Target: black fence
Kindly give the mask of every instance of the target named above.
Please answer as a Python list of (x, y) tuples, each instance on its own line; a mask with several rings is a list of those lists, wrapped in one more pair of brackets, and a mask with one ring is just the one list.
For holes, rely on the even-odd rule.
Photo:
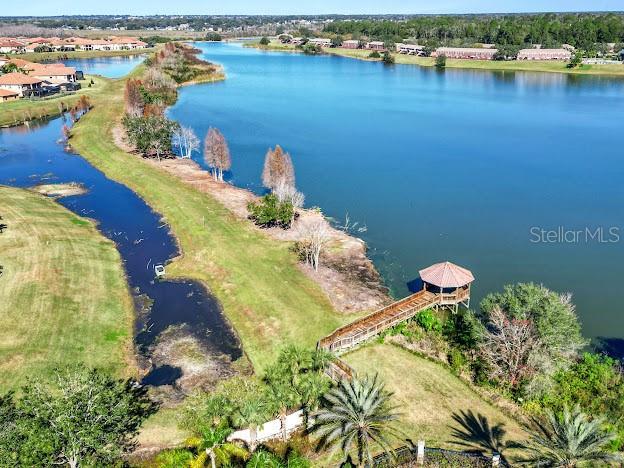
[[(434, 448), (424, 448), (424, 456), (423, 463), (419, 464), (417, 458), (418, 446), (409, 447), (405, 446), (398, 449), (393, 454), (382, 454), (375, 457), (373, 461), (373, 467), (384, 468), (396, 467), (405, 468), (422, 466), (429, 467), (452, 468), (484, 468), (493, 466), (493, 457), (484, 455), (480, 453), (457, 451)], [(502, 460), (498, 462), (498, 467), (508, 467), (509, 465)]]

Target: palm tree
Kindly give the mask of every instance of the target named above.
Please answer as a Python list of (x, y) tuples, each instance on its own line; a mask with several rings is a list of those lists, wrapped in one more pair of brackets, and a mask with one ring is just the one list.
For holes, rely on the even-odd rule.
[(265, 423), (269, 416), (268, 407), (265, 395), (262, 395), (261, 397), (255, 400), (250, 400), (244, 403), (238, 408), (236, 413), (233, 418), (234, 422), (237, 427), (241, 427), (248, 426), (250, 433), (249, 449), (253, 452), (257, 446), (257, 431), (258, 427)]
[(615, 436), (602, 430), (601, 426), (604, 421), (600, 418), (590, 419), (582, 413), (578, 405), (571, 411), (565, 406), (561, 415), (555, 415), (552, 411), (548, 410), (546, 420), (542, 421), (534, 419), (532, 434), (525, 448), (531, 453), (531, 457), (523, 461), (523, 463), (541, 467), (550, 467), (573, 468), (584, 462), (594, 462), (601, 461), (606, 462), (618, 460), (618, 456), (606, 450), (606, 446), (613, 440)]
[(398, 431), (392, 427), (391, 423), (399, 417), (389, 403), (392, 394), (385, 391), (385, 387), (376, 375), (372, 378), (354, 379), (350, 381), (342, 380), (339, 385), (324, 395), (321, 409), (314, 414), (315, 419), (311, 431), (319, 436), (317, 451), (339, 444), (342, 451), (346, 456), (355, 447), (357, 451), (357, 466), (364, 466), (365, 463), (372, 464), (371, 446), (373, 442), (387, 452), (391, 451), (389, 438), (398, 436)]
[(216, 427), (206, 427), (201, 430), (198, 436), (187, 439), (187, 446), (195, 448), (198, 452), (197, 455), (190, 464), (190, 468), (200, 468), (204, 467), (209, 457), (212, 468), (216, 468), (218, 460), (220, 465), (228, 465), (234, 459), (245, 459), (248, 455), (245, 449), (227, 441), (227, 437), (231, 433), (231, 429), (223, 425)]

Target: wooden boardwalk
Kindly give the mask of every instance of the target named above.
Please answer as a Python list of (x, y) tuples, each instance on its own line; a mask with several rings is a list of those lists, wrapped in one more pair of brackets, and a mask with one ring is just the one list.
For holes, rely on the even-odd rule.
[(420, 291), (338, 329), (318, 342), (318, 347), (334, 353), (345, 351), (371, 338), (401, 322), (413, 317), (419, 312), (441, 303), (442, 295), (427, 291)]

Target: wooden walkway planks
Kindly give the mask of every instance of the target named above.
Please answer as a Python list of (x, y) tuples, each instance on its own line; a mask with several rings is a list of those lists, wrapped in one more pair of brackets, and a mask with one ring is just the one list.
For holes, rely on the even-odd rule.
[(333, 352), (340, 352), (349, 349), (366, 340), (399, 323), (412, 317), (421, 311), (440, 303), (440, 295), (428, 291), (422, 290), (375, 312), (337, 329), (330, 335), (319, 341), (318, 347)]

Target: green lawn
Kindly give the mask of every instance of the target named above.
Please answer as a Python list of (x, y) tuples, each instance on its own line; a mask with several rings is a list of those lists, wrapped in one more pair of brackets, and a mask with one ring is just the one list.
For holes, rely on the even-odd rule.
[[(447, 59), (446, 68), (477, 69), (499, 71), (526, 71), (592, 75), (601, 75), (624, 76), (624, 64), (590, 65), (582, 65), (578, 68), (568, 69), (565, 61), (495, 61), (473, 60)], [(328, 48), (323, 50), (328, 54), (364, 60), (378, 61), (381, 59), (369, 59), (370, 51), (359, 49)], [(430, 57), (421, 57), (399, 54), (393, 54), (396, 63), (432, 67), (435, 63), (435, 59)], [(256, 47), (264, 50), (287, 51), (296, 51), (295, 47), (289, 44), (282, 44), (276, 40), (272, 40), (269, 46), (263, 47), (256, 43), (250, 43), (248, 47)]]
[(452, 417), (462, 411), (470, 411), (485, 416), (491, 425), (501, 423), (508, 434), (507, 439), (518, 441), (525, 438), (524, 433), (518, 423), (480, 397), (465, 383), (451, 373), (446, 367), (417, 356), (397, 346), (389, 344), (370, 344), (344, 356), (344, 360), (355, 369), (359, 375), (377, 373), (386, 383), (388, 389), (394, 392), (393, 401), (402, 413), (399, 426), (413, 441), (424, 439), (429, 446), (456, 449), (461, 449), (453, 435), (453, 429), (459, 426)]
[(109, 177), (128, 186), (164, 217), (179, 242), (183, 254), (167, 267), (169, 277), (181, 277), (197, 279), (206, 284), (222, 304), (225, 313), (239, 335), (246, 353), (256, 369), (260, 370), (274, 359), (279, 349), (289, 343), (312, 347), (318, 339), (349, 319), (334, 311), (321, 289), (300, 271), (296, 257), (287, 243), (272, 240), (251, 226), (249, 222), (238, 219), (212, 197), (191, 187), (140, 158), (118, 149), (112, 140), (111, 131), (123, 113), (123, 81), (111, 82), (105, 93), (97, 97), (94, 109), (81, 119), (75, 128), (70, 144), (85, 158)]
[(77, 216), (51, 199), (27, 190), (0, 186), (0, 214), (8, 228), (0, 236), (0, 263), (5, 268), (0, 280), (0, 392), (18, 388), (25, 383), (28, 377), (47, 377), (55, 366), (82, 363), (104, 369), (121, 376), (127, 376), (135, 372), (132, 341), (133, 305), (126, 283), (120, 257), (113, 243), (98, 232), (93, 223)]
[[(59, 116), (61, 112), (60, 103), (64, 103), (66, 107), (75, 104), (82, 95), (87, 95), (92, 99), (104, 90), (109, 79), (98, 76), (85, 75), (85, 80), (80, 81), (82, 88), (77, 92), (70, 94), (60, 94), (48, 99), (21, 99), (13, 101), (0, 102), (0, 126), (10, 126), (19, 124), (25, 121), (40, 118)], [(88, 87), (92, 79), (94, 84)]]

